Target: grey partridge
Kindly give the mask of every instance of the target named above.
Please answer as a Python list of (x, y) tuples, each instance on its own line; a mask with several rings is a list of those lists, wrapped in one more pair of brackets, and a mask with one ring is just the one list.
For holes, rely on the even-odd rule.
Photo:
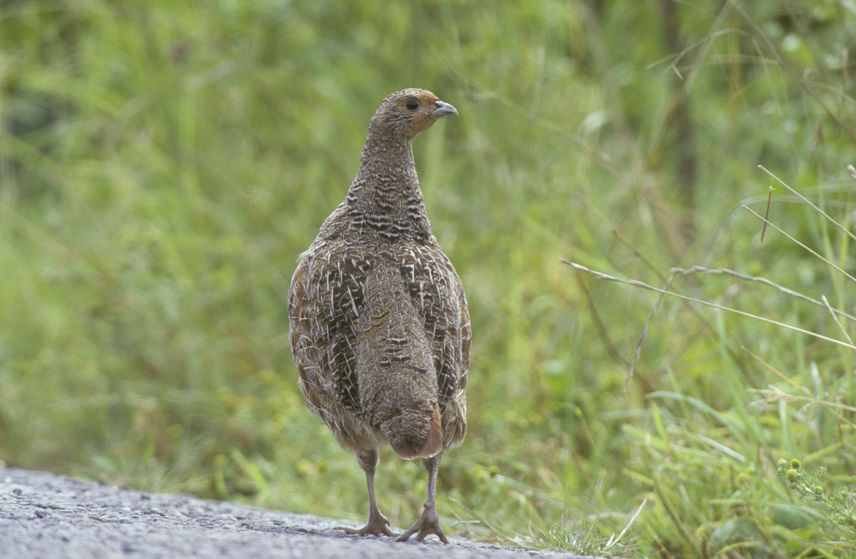
[(412, 148), (413, 139), (445, 115), (458, 114), (455, 108), (424, 89), (404, 89), (383, 99), (370, 121), (358, 171), (344, 199), (322, 225), (316, 238), (301, 256), (289, 290), (290, 341), (303, 397), (310, 410), (329, 426), (341, 447), (354, 452), (366, 477), (370, 512), (366, 526), (349, 532), (361, 535), (393, 535), (377, 504), (373, 483), (379, 447), (387, 443), (404, 459), (421, 458), (429, 475), (426, 501), (420, 518), (397, 539), (403, 542), (414, 534), (421, 541), (431, 533), (447, 544), (435, 507), (436, 481), (442, 452), (461, 443), (466, 433), (466, 389), (471, 333), (468, 310), (462, 282), (432, 233), (417, 176)]

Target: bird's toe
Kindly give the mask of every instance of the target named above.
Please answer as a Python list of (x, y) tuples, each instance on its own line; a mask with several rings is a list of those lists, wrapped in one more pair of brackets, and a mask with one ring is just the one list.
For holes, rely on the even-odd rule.
[(434, 508), (426, 507), (421, 516), (411, 527), (396, 539), (400, 542), (406, 541), (415, 533), (417, 541), (423, 541), (429, 535), (433, 534), (437, 536), (441, 542), (448, 545), (449, 542), (442, 529), (439, 522), (439, 518)]
[(357, 529), (341, 526), (335, 527), (334, 529), (343, 531), (350, 535), (366, 536), (370, 535), (379, 536), (393, 536), (397, 535), (388, 528), (389, 521), (381, 515), (379, 517), (371, 518), (365, 526)]

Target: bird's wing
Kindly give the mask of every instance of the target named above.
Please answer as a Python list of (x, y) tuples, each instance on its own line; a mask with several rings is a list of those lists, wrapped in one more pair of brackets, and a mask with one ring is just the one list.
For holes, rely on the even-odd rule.
[(360, 408), (355, 368), (355, 326), (362, 303), (362, 288), (372, 263), (344, 247), (326, 243), (321, 247), (313, 247), (303, 255), (292, 279), (289, 296), (290, 343), (301, 380), (303, 391), (308, 403), (315, 413), (324, 419), (320, 398), (324, 399), (326, 406), (332, 398), (349, 410), (358, 412)]
[(471, 329), (471, 325), (467, 302), (462, 281), (456, 273), (457, 285), (457, 289), (461, 320), (461, 340), (462, 344), (461, 353), (461, 364), (462, 374), (460, 379), (461, 389), (465, 389), (470, 361), (470, 349), (472, 333)]
[(421, 313), (425, 333), (431, 344), (434, 365), (437, 372), (439, 405), (442, 409), (452, 400), (460, 397), (466, 386), (471, 332), (468, 312), (462, 284), (453, 265), (435, 242), (410, 248), (403, 254), (400, 265), (402, 277), (414, 307)]

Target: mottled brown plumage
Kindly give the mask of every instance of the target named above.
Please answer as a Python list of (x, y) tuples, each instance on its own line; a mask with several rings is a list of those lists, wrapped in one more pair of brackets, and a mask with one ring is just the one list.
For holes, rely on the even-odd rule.
[(377, 508), (373, 483), (378, 447), (388, 442), (397, 454), (408, 459), (421, 457), (429, 473), (428, 496), (421, 518), (398, 539), (405, 540), (415, 533), (419, 540), (432, 533), (446, 542), (434, 505), (436, 478), (442, 451), (461, 443), (466, 433), (466, 386), (470, 340), (469, 317), (462, 282), (432, 234), (417, 177), (411, 145), (414, 137), (445, 115), (458, 112), (426, 90), (405, 89), (385, 98), (371, 119), (358, 170), (345, 199), (324, 222), (314, 242), (302, 256), (291, 282), (289, 301), (292, 352), (300, 375), (301, 390), (308, 407), (329, 426), (341, 447), (353, 451), (366, 474), (370, 508), (368, 524), (354, 533), (391, 535), (387, 520)]

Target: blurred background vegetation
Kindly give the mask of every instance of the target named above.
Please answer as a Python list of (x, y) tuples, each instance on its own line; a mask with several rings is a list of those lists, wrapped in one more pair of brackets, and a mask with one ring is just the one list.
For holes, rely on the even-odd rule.
[[(402, 3), (263, 0), (202, 1), (3, 1), (0, 9), (0, 458), (10, 466), (52, 470), (152, 490), (182, 492), (362, 521), (368, 508), (362, 472), (301, 402), (287, 339), (286, 293), (297, 258), (346, 191), (356, 170), (368, 120), (383, 96), (402, 87), (425, 87), (458, 107), (461, 117), (445, 120), (415, 143), (417, 163), (434, 232), (460, 272), (468, 293), (474, 330), (468, 440), (443, 458), (438, 508), (451, 533), (582, 552), (672, 557), (837, 556), (855, 552), (856, 336), (856, 170), (855, 72), (856, 6), (851, 0), (597, 1), (492, 2), (439, 0)], [(383, 452), (377, 480), (381, 507), (397, 525), (410, 525), (424, 500), (423, 468)], [(695, 301), (603, 279), (560, 262), (562, 258), (619, 278), (633, 278)], [(808, 331), (803, 333), (709, 305), (736, 309)], [(771, 185), (770, 227), (740, 206), (764, 214)], [(706, 268), (670, 277), (675, 266)], [(793, 192), (757, 167), (760, 163), (792, 188)]]

